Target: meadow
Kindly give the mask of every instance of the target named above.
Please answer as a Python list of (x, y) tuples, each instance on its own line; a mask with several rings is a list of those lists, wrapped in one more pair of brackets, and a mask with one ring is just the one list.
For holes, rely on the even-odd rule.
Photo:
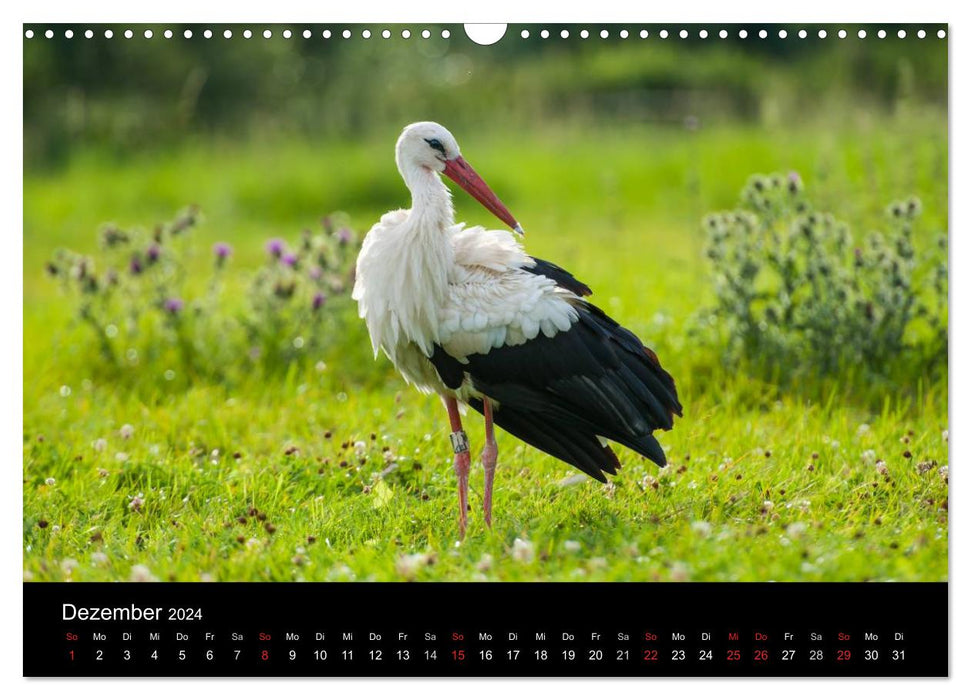
[[(97, 255), (99, 225), (148, 230), (193, 203), (204, 217), (188, 241), (190, 286), (213, 266), (211, 247), (222, 240), (233, 247), (222, 304), (246, 305), (245, 276), (266, 260), (265, 240), (292, 237), (341, 211), (359, 238), (384, 211), (409, 204), (392, 159), (397, 127), (354, 140), (186, 139), (179, 147), (117, 155), (94, 149), (80, 152), (63, 168), (28, 172), (24, 185), (24, 580), (307, 580), (937, 581), (947, 579), (948, 401), (946, 373), (932, 367), (896, 366), (888, 381), (872, 381), (847, 368), (841, 374), (775, 381), (744, 365), (727, 366), (717, 349), (690, 334), (692, 318), (712, 300), (711, 268), (704, 256), (704, 214), (733, 208), (752, 173), (798, 172), (815, 204), (849, 222), (855, 237), (885, 226), (888, 202), (917, 195), (923, 206), (918, 248), (947, 233), (947, 114), (933, 108), (890, 113), (870, 110), (780, 124), (565, 124), (512, 133), (500, 129), (456, 134), (468, 159), (526, 227), (526, 249), (567, 268), (594, 289), (594, 301), (640, 336), (675, 377), (685, 412), (672, 431), (659, 435), (670, 465), (662, 469), (621, 448), (622, 471), (604, 486), (501, 433), (492, 530), (481, 522), (481, 469), (472, 464), (470, 533), (457, 542), (456, 495), (443, 406), (405, 386), (384, 357), (373, 360), (365, 330), (347, 300), (330, 299), (333, 341), (274, 370), (238, 372), (224, 382), (172, 373), (166, 354), (107, 368), (88, 327), (78, 322), (75, 301), (44, 270), (59, 246)], [(487, 213), (463, 193), (455, 193), (458, 220), (492, 225)], [(216, 337), (211, 351), (229, 366), (247, 361)], [(467, 425), (475, 457), (482, 444), (481, 422), (471, 413)]]

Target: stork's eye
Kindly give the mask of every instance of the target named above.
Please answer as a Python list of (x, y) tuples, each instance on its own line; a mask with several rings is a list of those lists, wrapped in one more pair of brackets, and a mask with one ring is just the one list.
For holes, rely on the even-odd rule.
[(441, 142), (437, 139), (425, 139), (428, 144), (435, 150), (439, 151), (443, 155), (445, 155), (445, 149)]

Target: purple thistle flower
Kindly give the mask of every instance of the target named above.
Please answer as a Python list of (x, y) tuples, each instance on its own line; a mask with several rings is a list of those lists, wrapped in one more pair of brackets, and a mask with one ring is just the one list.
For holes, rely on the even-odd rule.
[(164, 303), (164, 309), (171, 314), (175, 315), (179, 313), (184, 307), (184, 303), (181, 299), (177, 298), (168, 298)]
[(281, 239), (275, 238), (267, 241), (265, 248), (268, 254), (275, 258), (279, 259), (284, 253), (286, 246), (285, 242)]
[(345, 245), (349, 243), (352, 238), (352, 234), (349, 228), (343, 226), (336, 234), (337, 239), (340, 245)]
[(160, 247), (156, 244), (152, 244), (147, 248), (146, 253), (146, 257), (149, 263), (155, 263), (160, 258), (161, 251)]
[(312, 307), (314, 311), (318, 310), (323, 306), (326, 301), (326, 297), (323, 293), (319, 291), (314, 294), (312, 302)]
[(233, 249), (228, 243), (220, 242), (213, 245), (213, 253), (219, 262), (223, 261), (232, 255)]
[(795, 194), (801, 190), (803, 186), (801, 178), (798, 172), (790, 171), (787, 177), (787, 186), (791, 194)]
[(313, 266), (308, 273), (310, 278), (314, 280), (319, 280), (323, 274), (323, 270), (318, 266)]
[(289, 267), (295, 267), (297, 262), (297, 256), (292, 253), (284, 253), (280, 259), (283, 264)]
[(132, 275), (139, 275), (143, 272), (143, 267), (141, 259), (137, 254), (132, 256), (129, 266), (129, 270)]

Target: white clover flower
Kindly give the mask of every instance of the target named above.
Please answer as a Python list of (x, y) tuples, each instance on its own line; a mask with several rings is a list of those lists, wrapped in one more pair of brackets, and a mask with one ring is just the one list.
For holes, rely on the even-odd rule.
[(492, 568), (494, 561), (492, 555), (485, 552), (475, 566), (478, 571), (483, 573), (488, 571)]
[(530, 541), (519, 538), (515, 538), (512, 548), (512, 558), (523, 563), (531, 563), (534, 557), (534, 545)]
[(787, 536), (793, 539), (798, 539), (806, 532), (807, 528), (806, 523), (799, 521), (790, 524), (786, 529)]
[(579, 542), (572, 540), (568, 540), (563, 543), (563, 548), (566, 552), (571, 553), (576, 553), (581, 550), (582, 546)]
[(568, 488), (586, 482), (588, 478), (585, 474), (582, 473), (578, 474), (573, 474), (566, 477), (557, 482), (557, 488)]
[(691, 524), (691, 530), (696, 534), (702, 537), (707, 537), (711, 535), (712, 528), (711, 524), (705, 521), (696, 521)]
[(644, 490), (646, 490), (649, 488), (658, 489), (660, 484), (659, 480), (652, 475), (648, 474), (641, 479), (641, 485)]
[(679, 561), (672, 564), (670, 573), (672, 581), (686, 581), (689, 577), (689, 570), (686, 564)]
[(92, 563), (97, 566), (107, 564), (109, 560), (108, 556), (104, 552), (98, 551), (91, 554)]
[(153, 582), (158, 581), (157, 577), (153, 574), (147, 566), (138, 564), (132, 566), (129, 580), (133, 582)]
[(128, 461), (129, 457), (128, 453), (124, 452), (118, 452), (115, 456), (116, 461), (123, 462)]
[(333, 566), (327, 578), (334, 579), (352, 580), (356, 578), (356, 575), (352, 569), (344, 563)]
[(96, 452), (100, 452), (104, 451), (107, 447), (108, 443), (104, 438), (99, 438), (92, 442), (92, 447)]
[(70, 575), (73, 571), (73, 570), (77, 568), (79, 564), (77, 560), (73, 558), (66, 558), (61, 561), (61, 569), (66, 575)]
[(144, 503), (144, 497), (142, 493), (140, 493), (131, 499), (128, 505), (129, 509), (139, 513)]
[(431, 558), (428, 554), (422, 553), (400, 555), (395, 561), (395, 569), (398, 574), (408, 580), (414, 579), (418, 572), (429, 563)]
[(57, 483), (56, 482), (55, 478), (51, 477), (47, 477), (49, 478), (45, 479), (45, 484), (49, 486), (53, 486)]
[(875, 464), (876, 460), (876, 454), (874, 450), (870, 449), (865, 451), (861, 454), (861, 458), (864, 464), (869, 466)]
[(122, 439), (128, 440), (133, 436), (134, 432), (134, 427), (130, 424), (125, 423), (119, 430), (119, 434)]

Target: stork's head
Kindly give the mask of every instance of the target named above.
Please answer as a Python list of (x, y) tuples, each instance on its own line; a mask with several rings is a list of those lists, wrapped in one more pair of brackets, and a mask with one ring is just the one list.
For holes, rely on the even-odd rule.
[(408, 183), (408, 172), (418, 168), (444, 174), (465, 190), (498, 218), (518, 233), (523, 234), (522, 227), (484, 181), (462, 157), (457, 141), (447, 129), (439, 124), (427, 121), (414, 123), (404, 128), (396, 147), (396, 161), (400, 172)]

